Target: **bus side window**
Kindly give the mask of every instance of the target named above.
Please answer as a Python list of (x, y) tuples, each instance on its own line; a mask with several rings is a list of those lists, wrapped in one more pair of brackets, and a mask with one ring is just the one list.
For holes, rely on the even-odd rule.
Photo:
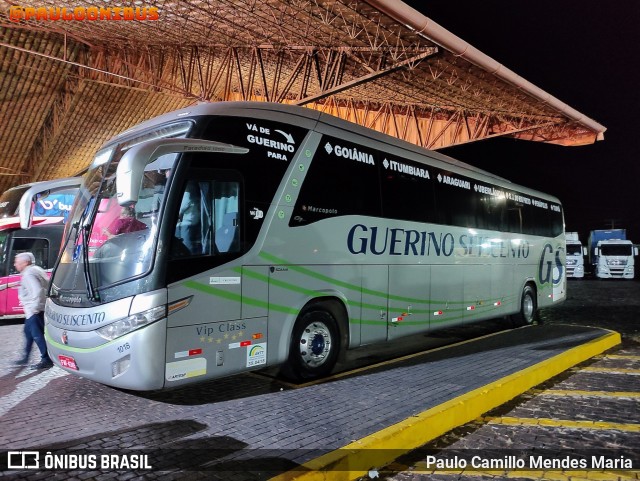
[(214, 182), (214, 241), (217, 253), (225, 253), (238, 252), (240, 249), (240, 229), (238, 213), (239, 188), (239, 182), (231, 181), (226, 182)]
[(522, 226), (523, 222), (522, 215), (522, 205), (513, 205), (508, 207), (507, 213), (508, 231), (514, 233), (522, 233), (523, 231)]
[(172, 257), (195, 256), (206, 256), (239, 252), (241, 248), (240, 237), (239, 200), (240, 183), (235, 181), (201, 181), (189, 180), (185, 186), (179, 211), (175, 234), (172, 246)]
[(203, 194), (197, 181), (193, 180), (189, 180), (186, 185), (183, 194), (179, 210), (178, 221), (176, 229), (175, 237), (180, 240), (189, 252), (189, 255), (195, 255), (202, 254), (202, 230), (203, 226), (201, 220), (202, 211), (201, 207)]

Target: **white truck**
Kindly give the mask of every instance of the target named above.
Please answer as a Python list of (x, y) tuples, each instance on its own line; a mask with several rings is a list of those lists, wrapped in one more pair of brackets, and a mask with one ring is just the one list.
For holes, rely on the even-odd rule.
[(591, 231), (588, 244), (590, 260), (595, 277), (604, 279), (607, 278), (634, 279), (634, 256), (638, 256), (638, 248), (634, 246), (632, 242), (626, 239), (626, 229), (612, 229), (610, 230), (597, 230)]
[(587, 249), (580, 243), (578, 232), (566, 232), (565, 236), (566, 238), (566, 272), (567, 278), (583, 278), (585, 273), (584, 264), (584, 258), (587, 254)]

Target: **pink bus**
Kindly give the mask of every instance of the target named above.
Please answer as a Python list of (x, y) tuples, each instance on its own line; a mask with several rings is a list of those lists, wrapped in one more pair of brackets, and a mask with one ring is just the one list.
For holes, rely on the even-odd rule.
[(18, 289), (21, 278), (13, 266), (15, 255), (21, 252), (30, 251), (35, 255), (36, 263), (50, 273), (58, 255), (65, 223), (81, 183), (81, 178), (75, 177), (21, 185), (5, 191), (0, 198), (0, 319), (7, 319), (24, 317), (24, 311), (18, 300)]

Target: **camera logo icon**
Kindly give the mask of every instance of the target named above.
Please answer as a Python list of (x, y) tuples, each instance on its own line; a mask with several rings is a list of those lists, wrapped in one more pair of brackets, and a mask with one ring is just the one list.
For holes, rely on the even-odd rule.
[(8, 451), (7, 456), (8, 456), (7, 465), (8, 469), (39, 469), (40, 465), (39, 460), (40, 453), (37, 451)]

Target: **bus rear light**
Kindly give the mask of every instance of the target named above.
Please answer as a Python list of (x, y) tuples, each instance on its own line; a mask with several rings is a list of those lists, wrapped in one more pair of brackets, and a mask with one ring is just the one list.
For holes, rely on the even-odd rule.
[(112, 363), (111, 367), (112, 373), (112, 378), (116, 377), (122, 374), (129, 368), (131, 363), (131, 359), (130, 355), (127, 355)]
[(498, 301), (494, 303), (494, 306), (501, 306), (501, 301)]
[(253, 334), (252, 335), (252, 339), (256, 340), (264, 338), (262, 333), (255, 333)]
[(433, 314), (434, 316), (438, 316), (443, 315), (443, 311), (441, 310), (437, 311), (436, 310)]
[(475, 310), (475, 305), (470, 305), (472, 306), (467, 306), (467, 311), (470, 311)]
[(400, 317), (402, 316), (398, 317), (392, 318), (392, 322), (394, 323), (403, 321), (404, 317)]

